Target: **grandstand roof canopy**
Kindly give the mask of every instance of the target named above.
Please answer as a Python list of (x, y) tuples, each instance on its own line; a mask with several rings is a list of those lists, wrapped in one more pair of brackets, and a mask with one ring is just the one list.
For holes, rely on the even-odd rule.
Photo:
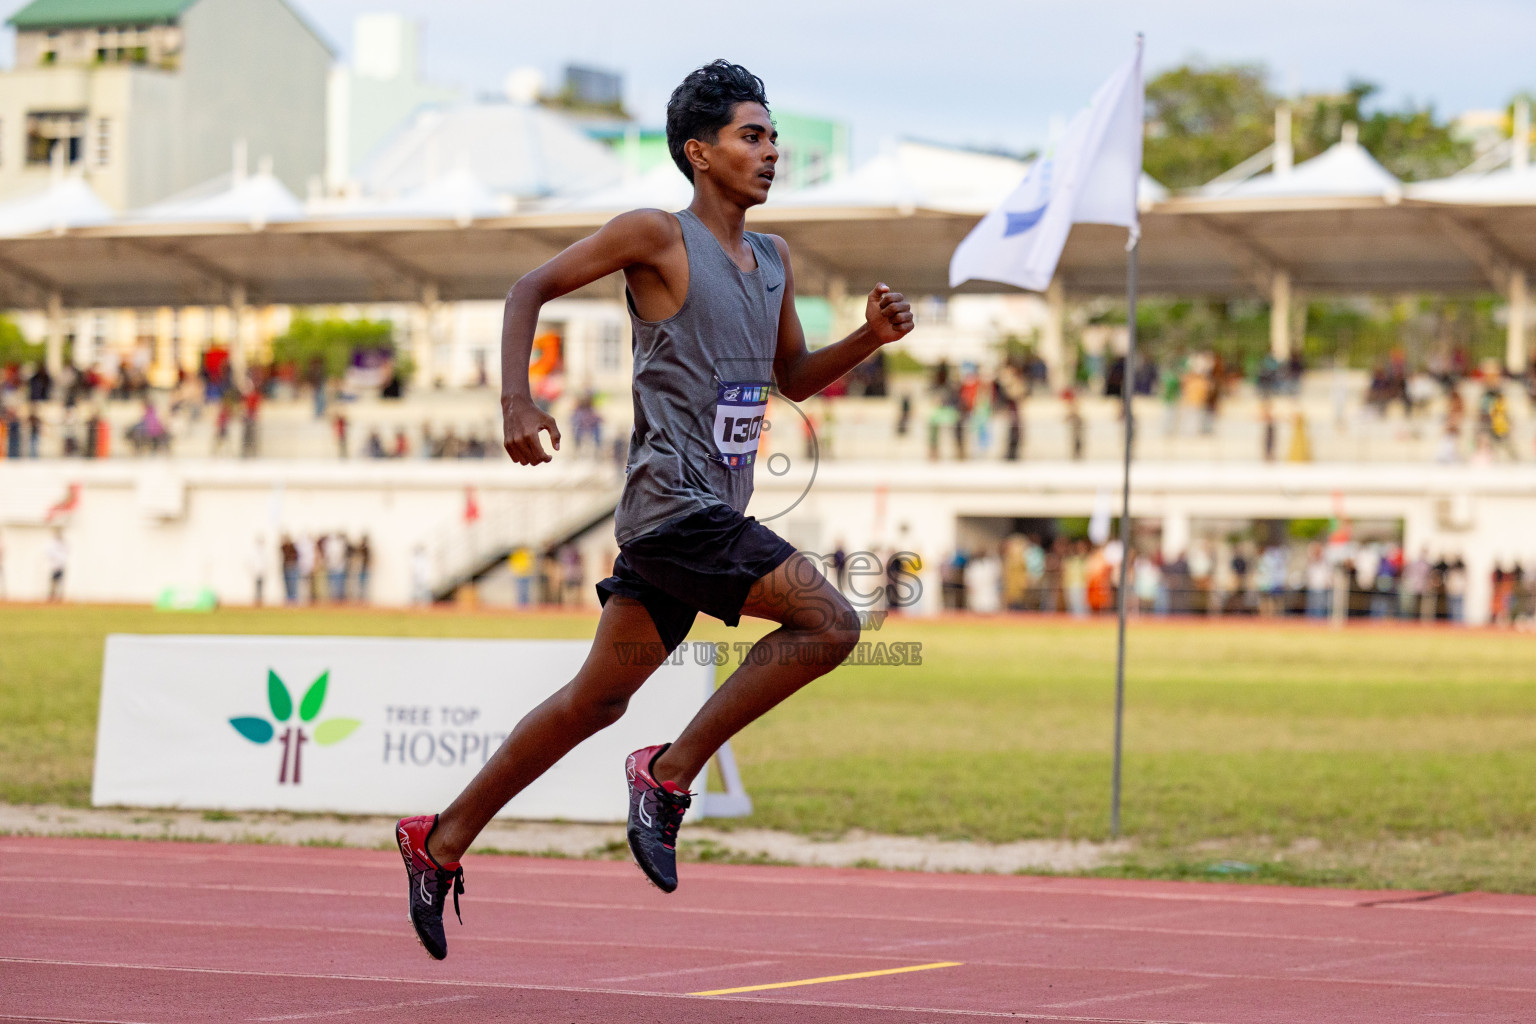
[[(67, 307), (223, 305), (242, 293), (248, 302), (305, 304), (501, 298), (515, 279), (605, 222), (617, 210), (588, 202), (506, 214), (490, 208), (471, 177), (450, 194), (344, 210), (312, 206), (304, 217), (252, 219), (230, 191), (206, 210), (230, 209), (226, 218), (136, 214), (102, 224), (97, 216), (80, 223), (50, 211), (0, 242), (0, 307), (40, 307), (56, 294)], [(1287, 271), (1294, 288), (1316, 292), (1481, 292), (1502, 290), (1512, 269), (1536, 266), (1536, 188), (1512, 189), (1503, 181), (1483, 202), (1414, 187), (1372, 195), (1266, 194), (1153, 198), (1145, 193), (1140, 273), (1144, 294), (1265, 297), (1276, 272)], [(911, 294), (946, 293), (951, 252), (993, 201), (978, 193), (966, 203), (937, 191), (944, 175), (920, 166), (933, 155), (917, 153), (903, 167), (884, 168), (891, 192), (867, 197), (787, 194), (751, 212), (749, 226), (785, 236), (794, 255), (797, 285), (804, 294), (824, 293), (835, 276), (856, 292), (882, 279)], [(1069, 293), (1118, 295), (1124, 291), (1124, 229), (1080, 224), (1072, 230), (1059, 270)], [(971, 282), (964, 291), (1012, 291), (1006, 286)], [(647, 189), (635, 187), (609, 195), (633, 201)], [(601, 282), (590, 293), (614, 295), (614, 283)]]

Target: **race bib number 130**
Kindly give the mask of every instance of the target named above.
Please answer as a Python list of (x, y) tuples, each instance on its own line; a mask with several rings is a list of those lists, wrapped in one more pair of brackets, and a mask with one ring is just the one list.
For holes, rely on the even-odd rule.
[(764, 419), (769, 388), (766, 384), (719, 382), (714, 422), (714, 439), (722, 463), (733, 468), (749, 467), (754, 463)]

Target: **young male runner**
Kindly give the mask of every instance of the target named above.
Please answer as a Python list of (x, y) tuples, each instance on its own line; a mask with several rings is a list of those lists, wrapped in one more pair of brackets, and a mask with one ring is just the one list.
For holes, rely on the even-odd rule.
[[(719, 60), (688, 75), (668, 103), (667, 138), (673, 160), (694, 185), (694, 199), (684, 212), (640, 210), (621, 215), (518, 281), (507, 298), (502, 342), (505, 449), (519, 465), (548, 463), (540, 431), (559, 449), (560, 431), (530, 396), (527, 370), (541, 304), (622, 270), (634, 335), (634, 422), (624, 488), (614, 519), (620, 551), (611, 576), (597, 585), (603, 609), (592, 648), (577, 676), (526, 716), (462, 793), (441, 814), (401, 819), (396, 834), (408, 874), (411, 921), (430, 956), (445, 958), (444, 901), (464, 892), (461, 856), (496, 812), (582, 740), (621, 718), (629, 699), (686, 635), (700, 610), (735, 627), (743, 614), (775, 621), (780, 627), (758, 642), (774, 655), (761, 661), (749, 656), (709, 699), (676, 740), (629, 754), (625, 767), (630, 795), (628, 842), (640, 869), (665, 893), (676, 889), (675, 843), (692, 782), (723, 742), (805, 684), (841, 663), (858, 640), (857, 621), (843, 596), (793, 547), (743, 512), (751, 495), (753, 465), (770, 385), (795, 402), (813, 396), (885, 344), (911, 332), (913, 317), (903, 296), (880, 284), (868, 295), (865, 323), (839, 343), (808, 353), (797, 314), (789, 252), (782, 238), (744, 231), (745, 211), (767, 200), (779, 152), (761, 80), (741, 67)], [(644, 665), (616, 656), (620, 648), (657, 652)]]

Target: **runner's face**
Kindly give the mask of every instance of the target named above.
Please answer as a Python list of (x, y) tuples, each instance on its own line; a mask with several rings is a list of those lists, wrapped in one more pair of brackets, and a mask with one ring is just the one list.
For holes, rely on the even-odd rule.
[(776, 145), (777, 133), (774, 129), (767, 109), (756, 103), (741, 103), (736, 106), (732, 122), (720, 130), (716, 143), (706, 147), (709, 163), (709, 174), (729, 190), (747, 197), (753, 205), (765, 202), (775, 174), (778, 151)]

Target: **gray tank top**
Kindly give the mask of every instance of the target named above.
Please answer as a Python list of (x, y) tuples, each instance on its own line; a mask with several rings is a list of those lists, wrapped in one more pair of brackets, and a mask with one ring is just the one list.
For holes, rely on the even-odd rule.
[(756, 257), (758, 269), (745, 273), (729, 258), (717, 240), (690, 210), (676, 213), (688, 255), (689, 279), (684, 303), (672, 317), (658, 322), (641, 320), (626, 289), (626, 299), (633, 327), (634, 370), (633, 385), (634, 429), (630, 440), (625, 484), (615, 515), (615, 537), (622, 546), (676, 517), (723, 503), (743, 513), (752, 493), (754, 464), (772, 375), (785, 273), (777, 248), (768, 236), (751, 232), (744, 234)]

